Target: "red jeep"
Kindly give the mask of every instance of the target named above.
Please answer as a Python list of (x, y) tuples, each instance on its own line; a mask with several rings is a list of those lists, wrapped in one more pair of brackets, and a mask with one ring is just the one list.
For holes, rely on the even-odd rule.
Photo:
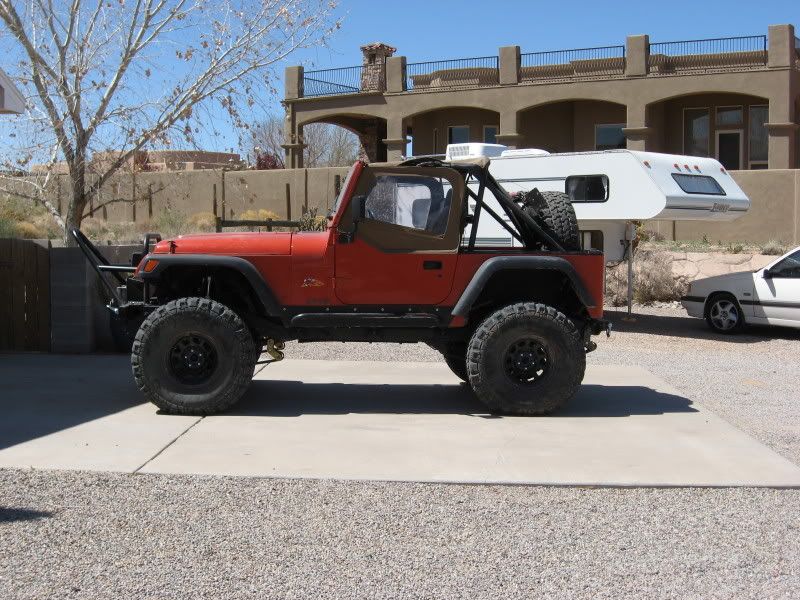
[[(574, 211), (566, 194), (534, 191), (514, 199), (490, 176), (487, 159), (446, 162), (424, 158), (393, 164), (354, 164), (322, 232), (268, 233), (225, 233), (183, 236), (151, 245), (147, 235), (143, 252), (132, 259), (133, 266), (109, 265), (79, 230), (72, 232), (113, 296), (109, 308), (137, 330), (131, 350), (134, 379), (144, 395), (166, 413), (211, 414), (232, 406), (246, 390), (262, 352), (279, 361), (286, 341), (424, 342), (441, 351), (448, 365), (492, 411), (529, 415), (550, 413), (575, 395), (585, 372), (585, 354), (596, 347), (590, 336), (609, 329), (603, 316), (604, 258), (599, 251), (581, 251)], [(495, 218), (514, 238), (514, 247), (487, 247), (475, 243), (481, 218)], [(110, 274), (120, 280), (117, 289), (104, 277)]]

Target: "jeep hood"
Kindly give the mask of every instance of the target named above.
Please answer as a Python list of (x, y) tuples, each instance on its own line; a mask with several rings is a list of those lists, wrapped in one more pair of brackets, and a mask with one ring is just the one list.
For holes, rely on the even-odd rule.
[(160, 241), (153, 249), (153, 253), (198, 254), (210, 254), (239, 256), (252, 255), (290, 255), (292, 233), (284, 232), (269, 232), (265, 233), (253, 232), (231, 232), (227, 233), (197, 234), (180, 236), (173, 239)]

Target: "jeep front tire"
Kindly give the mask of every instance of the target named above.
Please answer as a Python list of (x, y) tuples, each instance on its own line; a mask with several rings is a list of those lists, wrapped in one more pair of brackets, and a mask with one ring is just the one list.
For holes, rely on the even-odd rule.
[(136, 335), (132, 350), (132, 367), (136, 384), (148, 400), (165, 412), (180, 414), (206, 415), (223, 411), (237, 402), (250, 384), (258, 354), (251, 332), (239, 316), (226, 306), (207, 298), (190, 297), (174, 300), (154, 310), (143, 322)]
[(503, 308), (490, 315), (478, 326), (469, 343), (466, 362), (469, 382), (479, 399), (493, 412), (521, 415), (543, 415), (558, 409), (574, 397), (582, 381), (585, 370), (585, 354), (581, 339), (573, 323), (563, 314), (552, 307), (535, 303), (518, 303)]

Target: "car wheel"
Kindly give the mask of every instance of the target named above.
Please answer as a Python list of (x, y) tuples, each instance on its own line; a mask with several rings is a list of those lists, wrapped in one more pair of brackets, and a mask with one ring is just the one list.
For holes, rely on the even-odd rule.
[(143, 322), (135, 337), (131, 355), (134, 378), (137, 385), (146, 398), (166, 413), (206, 415), (225, 410), (237, 402), (250, 384), (258, 354), (251, 332), (239, 316), (226, 306), (206, 298), (180, 298), (155, 309)]
[(744, 317), (741, 308), (739, 304), (733, 295), (725, 293), (721, 293), (712, 295), (707, 302), (705, 313), (706, 315), (706, 321), (710, 328), (716, 332), (726, 334), (730, 334), (738, 332), (744, 324)]
[(575, 395), (581, 383), (585, 370), (585, 354), (581, 338), (572, 321), (554, 308), (542, 304), (520, 303), (502, 308), (488, 317), (478, 326), (469, 343), (466, 362), (469, 381), (478, 398), (493, 412), (523, 415), (541, 415), (549, 413), (561, 407)]

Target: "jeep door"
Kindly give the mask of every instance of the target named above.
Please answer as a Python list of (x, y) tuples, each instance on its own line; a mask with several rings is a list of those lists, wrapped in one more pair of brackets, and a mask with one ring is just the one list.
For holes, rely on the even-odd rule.
[[(453, 284), (460, 239), (460, 215), (464, 197), (463, 179), (456, 171), (447, 168), (371, 167), (364, 168), (352, 197), (339, 223), (335, 238), (335, 292), (338, 300), (345, 304), (378, 305), (435, 305), (446, 299)], [(363, 206), (363, 215), (357, 215), (354, 211), (355, 206)]]

